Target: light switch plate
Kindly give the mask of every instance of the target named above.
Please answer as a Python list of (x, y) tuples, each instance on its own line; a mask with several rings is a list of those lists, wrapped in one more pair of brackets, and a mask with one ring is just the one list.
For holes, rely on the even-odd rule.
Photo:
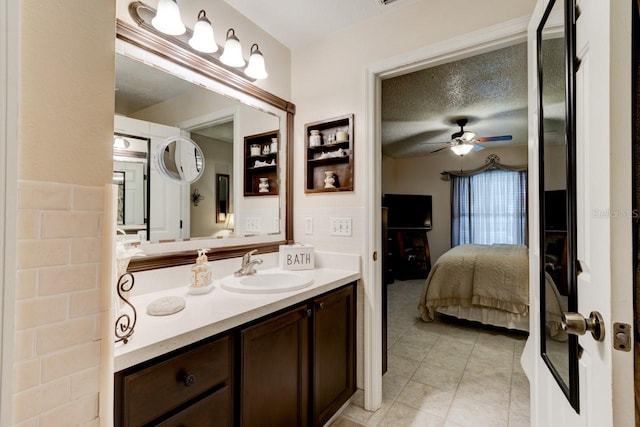
[(330, 228), (332, 236), (352, 236), (352, 218), (330, 218)]
[(246, 232), (259, 232), (260, 230), (260, 218), (258, 217), (247, 217), (246, 220)]
[(312, 235), (313, 233), (313, 218), (311, 217), (305, 217), (304, 232), (307, 235)]

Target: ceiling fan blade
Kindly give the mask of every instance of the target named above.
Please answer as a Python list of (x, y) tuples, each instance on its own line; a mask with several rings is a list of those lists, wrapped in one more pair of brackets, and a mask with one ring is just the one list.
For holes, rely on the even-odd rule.
[(501, 141), (508, 141), (513, 139), (512, 135), (503, 135), (503, 136), (483, 137), (477, 138), (476, 137), (475, 142), (482, 142)]
[(473, 144), (472, 152), (473, 151), (480, 151), (485, 149), (485, 147), (481, 145), (477, 144)]
[(451, 148), (449, 147), (451, 146), (445, 146), (447, 147), (443, 147), (430, 152), (429, 154), (439, 153), (438, 152)]
[(447, 141), (429, 142), (424, 141), (419, 143), (422, 143), (420, 144), (435, 145), (445, 145), (443, 144), (451, 145), (451, 141)]

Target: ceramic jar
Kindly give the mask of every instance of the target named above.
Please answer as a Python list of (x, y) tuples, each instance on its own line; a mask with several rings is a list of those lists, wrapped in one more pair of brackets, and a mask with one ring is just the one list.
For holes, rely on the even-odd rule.
[(322, 138), (319, 130), (311, 130), (310, 133), (309, 141), (309, 145), (312, 147), (320, 146), (322, 143)]
[(278, 147), (278, 138), (271, 138), (271, 143), (270, 147), (271, 153), (277, 153)]
[(261, 146), (258, 144), (252, 144), (250, 147), (250, 155), (253, 156), (257, 156), (261, 155)]
[(333, 171), (325, 171), (326, 176), (324, 180), (325, 185), (324, 186), (325, 189), (331, 189), (336, 188), (334, 184), (335, 184), (335, 175)]
[(345, 142), (349, 140), (349, 137), (348, 132), (344, 131), (337, 131), (336, 134), (336, 141), (339, 142)]
[(259, 192), (262, 193), (270, 192), (269, 179), (265, 177), (262, 177), (258, 179), (260, 180), (259, 184)]

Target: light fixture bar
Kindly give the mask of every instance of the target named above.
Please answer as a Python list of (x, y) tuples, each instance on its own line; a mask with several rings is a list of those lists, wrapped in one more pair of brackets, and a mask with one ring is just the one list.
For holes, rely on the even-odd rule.
[(193, 36), (193, 31), (187, 27), (184, 34), (175, 36), (171, 36), (158, 31), (151, 23), (156, 14), (156, 10), (149, 6), (139, 1), (134, 1), (129, 4), (129, 13), (136, 23), (142, 28), (156, 36), (173, 43), (181, 48), (193, 53), (197, 55), (218, 67), (228, 71), (238, 76), (247, 81), (254, 82), (256, 79), (245, 74), (244, 69), (226, 65), (220, 59), (223, 49), (219, 48), (215, 53), (203, 53), (191, 47), (189, 41)]

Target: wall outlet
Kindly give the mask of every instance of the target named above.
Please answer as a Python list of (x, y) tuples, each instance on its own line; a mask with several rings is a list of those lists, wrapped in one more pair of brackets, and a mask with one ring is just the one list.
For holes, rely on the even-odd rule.
[(336, 236), (352, 236), (352, 218), (330, 218), (330, 225), (331, 235)]
[(258, 217), (247, 217), (246, 220), (246, 232), (259, 232), (260, 230), (260, 218)]
[(312, 235), (313, 233), (313, 218), (311, 217), (305, 217), (304, 229), (304, 233), (307, 235)]

